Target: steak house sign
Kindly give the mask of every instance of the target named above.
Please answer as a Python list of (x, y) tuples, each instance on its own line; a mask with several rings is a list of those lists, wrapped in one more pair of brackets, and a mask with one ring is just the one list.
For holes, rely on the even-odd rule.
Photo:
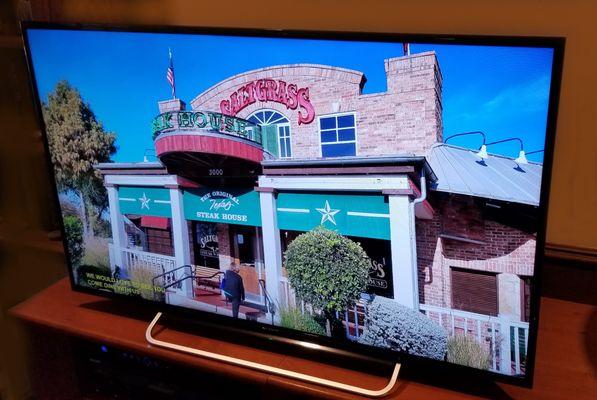
[(229, 99), (222, 100), (220, 103), (220, 109), (223, 114), (233, 116), (248, 106), (258, 101), (264, 102), (269, 101), (283, 104), (287, 109), (294, 110), (299, 109), (298, 114), (298, 124), (307, 124), (312, 122), (315, 117), (315, 110), (309, 99), (309, 88), (300, 88), (294, 83), (288, 84), (282, 80), (276, 81), (272, 79), (261, 79), (247, 83), (230, 95)]

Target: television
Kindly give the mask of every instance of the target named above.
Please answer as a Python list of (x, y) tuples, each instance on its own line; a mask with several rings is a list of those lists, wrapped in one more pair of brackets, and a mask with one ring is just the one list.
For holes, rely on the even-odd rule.
[(532, 382), (538, 320), (539, 280), (545, 240), (546, 216), (564, 38), (498, 37), (195, 28), (149, 28), (25, 23), (23, 30), (31, 76), (55, 187), (57, 211), (73, 290), (132, 301), (245, 334), (265, 335), (276, 340), (305, 341), (349, 354), (402, 362), (527, 385)]

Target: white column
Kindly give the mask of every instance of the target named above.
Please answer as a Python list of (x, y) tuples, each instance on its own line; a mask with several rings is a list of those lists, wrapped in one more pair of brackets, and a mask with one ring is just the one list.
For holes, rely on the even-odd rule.
[[(254, 245), (255, 257), (255, 266), (257, 274), (258, 280), (263, 279), (263, 263), (262, 244), (263, 240), (260, 227), (255, 227), (255, 241)], [(259, 285), (259, 291), (262, 301), (264, 294), (261, 285)]]
[[(511, 326), (509, 321), (505, 318), (500, 320), (500, 332), (501, 336), (500, 351), (500, 367), (499, 369), (502, 374), (512, 375), (512, 365), (511, 342)], [(515, 331), (514, 339), (515, 345), (516, 345), (517, 336)]]
[(415, 216), (411, 201), (408, 195), (388, 195), (389, 203), (392, 268), (393, 289), (395, 301), (414, 310), (419, 310), (418, 281), (418, 276), (416, 256), (416, 237), (414, 220)]
[(280, 232), (277, 224), (276, 201), (275, 196), (273, 192), (259, 192), (262, 224), (263, 246), (263, 260), (265, 265), (266, 283), (266, 289), (271, 299), (276, 305), (280, 305), (279, 285), (282, 265)]
[(521, 280), (517, 275), (510, 273), (501, 273), (497, 275), (498, 287), (499, 317), (508, 319), (514, 321), (522, 321), (521, 286)]
[(120, 211), (119, 202), (118, 187), (111, 185), (107, 185), (110, 219), (113, 243), (113, 265), (111, 265), (112, 272), (114, 272), (115, 266), (125, 269), (123, 253), (122, 249), (127, 248), (127, 239), (124, 227), (124, 222), (123, 217)]
[[(172, 220), (172, 235), (176, 267), (178, 267), (191, 264), (190, 256), (189, 235), (187, 222), (184, 215), (183, 192), (177, 187), (175, 188), (170, 188), (170, 196)], [(191, 279), (187, 279), (183, 281), (183, 290), (187, 296), (192, 296), (193, 292), (193, 283)], [(177, 275), (177, 279), (181, 277), (183, 273), (189, 273), (185, 270), (178, 274)]]

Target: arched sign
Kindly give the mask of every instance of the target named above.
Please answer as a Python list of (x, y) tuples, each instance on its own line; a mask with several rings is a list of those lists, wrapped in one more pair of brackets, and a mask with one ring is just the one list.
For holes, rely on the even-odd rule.
[(309, 124), (315, 119), (315, 111), (309, 97), (309, 88), (299, 88), (296, 84), (292, 83), (288, 84), (283, 80), (261, 79), (247, 83), (239, 88), (226, 99), (220, 102), (220, 111), (226, 115), (234, 116), (243, 109), (257, 101), (264, 102), (275, 102), (284, 105), (287, 109), (294, 110), (299, 109), (298, 114), (298, 124)]

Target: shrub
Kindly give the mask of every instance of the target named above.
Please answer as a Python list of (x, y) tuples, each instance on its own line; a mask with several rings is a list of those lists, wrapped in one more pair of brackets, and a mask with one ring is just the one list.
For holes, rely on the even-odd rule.
[(330, 230), (320, 227), (300, 235), (289, 245), (285, 255), (285, 265), (290, 283), (294, 289), (297, 296), (314, 307), (330, 314), (334, 311), (342, 311), (356, 301), (367, 286), (370, 265), (368, 256), (359, 244)]
[(148, 300), (163, 301), (163, 292), (159, 291), (154, 292), (153, 287), (153, 279), (155, 275), (154, 271), (141, 265), (132, 265), (129, 269), (129, 276), (132, 287), (138, 290), (141, 297)]
[(490, 361), (490, 355), (488, 350), (486, 349), (472, 337), (465, 334), (456, 334), (448, 339), (447, 346), (447, 361), (453, 363), (481, 369), (488, 369)]
[(308, 314), (302, 314), (300, 310), (296, 308), (290, 308), (286, 309), (282, 309), (280, 313), (281, 322), (281, 326), (287, 328), (298, 330), (319, 335), (325, 335), (325, 330), (315, 319), (315, 318)]
[(83, 240), (83, 225), (81, 221), (78, 217), (71, 215), (67, 215), (63, 217), (66, 240), (67, 242), (68, 255), (72, 264), (76, 270), (79, 266), (84, 253)]
[(110, 269), (109, 251), (108, 242), (105, 238), (95, 237), (86, 237), (85, 240), (85, 253), (82, 259), (83, 264), (98, 266), (98, 267)]
[(446, 354), (447, 336), (443, 328), (435, 323), (419, 312), (410, 309), (392, 300), (377, 295), (367, 308), (364, 333), (359, 338), (359, 343), (388, 348), (395, 350), (439, 360), (444, 360)]

